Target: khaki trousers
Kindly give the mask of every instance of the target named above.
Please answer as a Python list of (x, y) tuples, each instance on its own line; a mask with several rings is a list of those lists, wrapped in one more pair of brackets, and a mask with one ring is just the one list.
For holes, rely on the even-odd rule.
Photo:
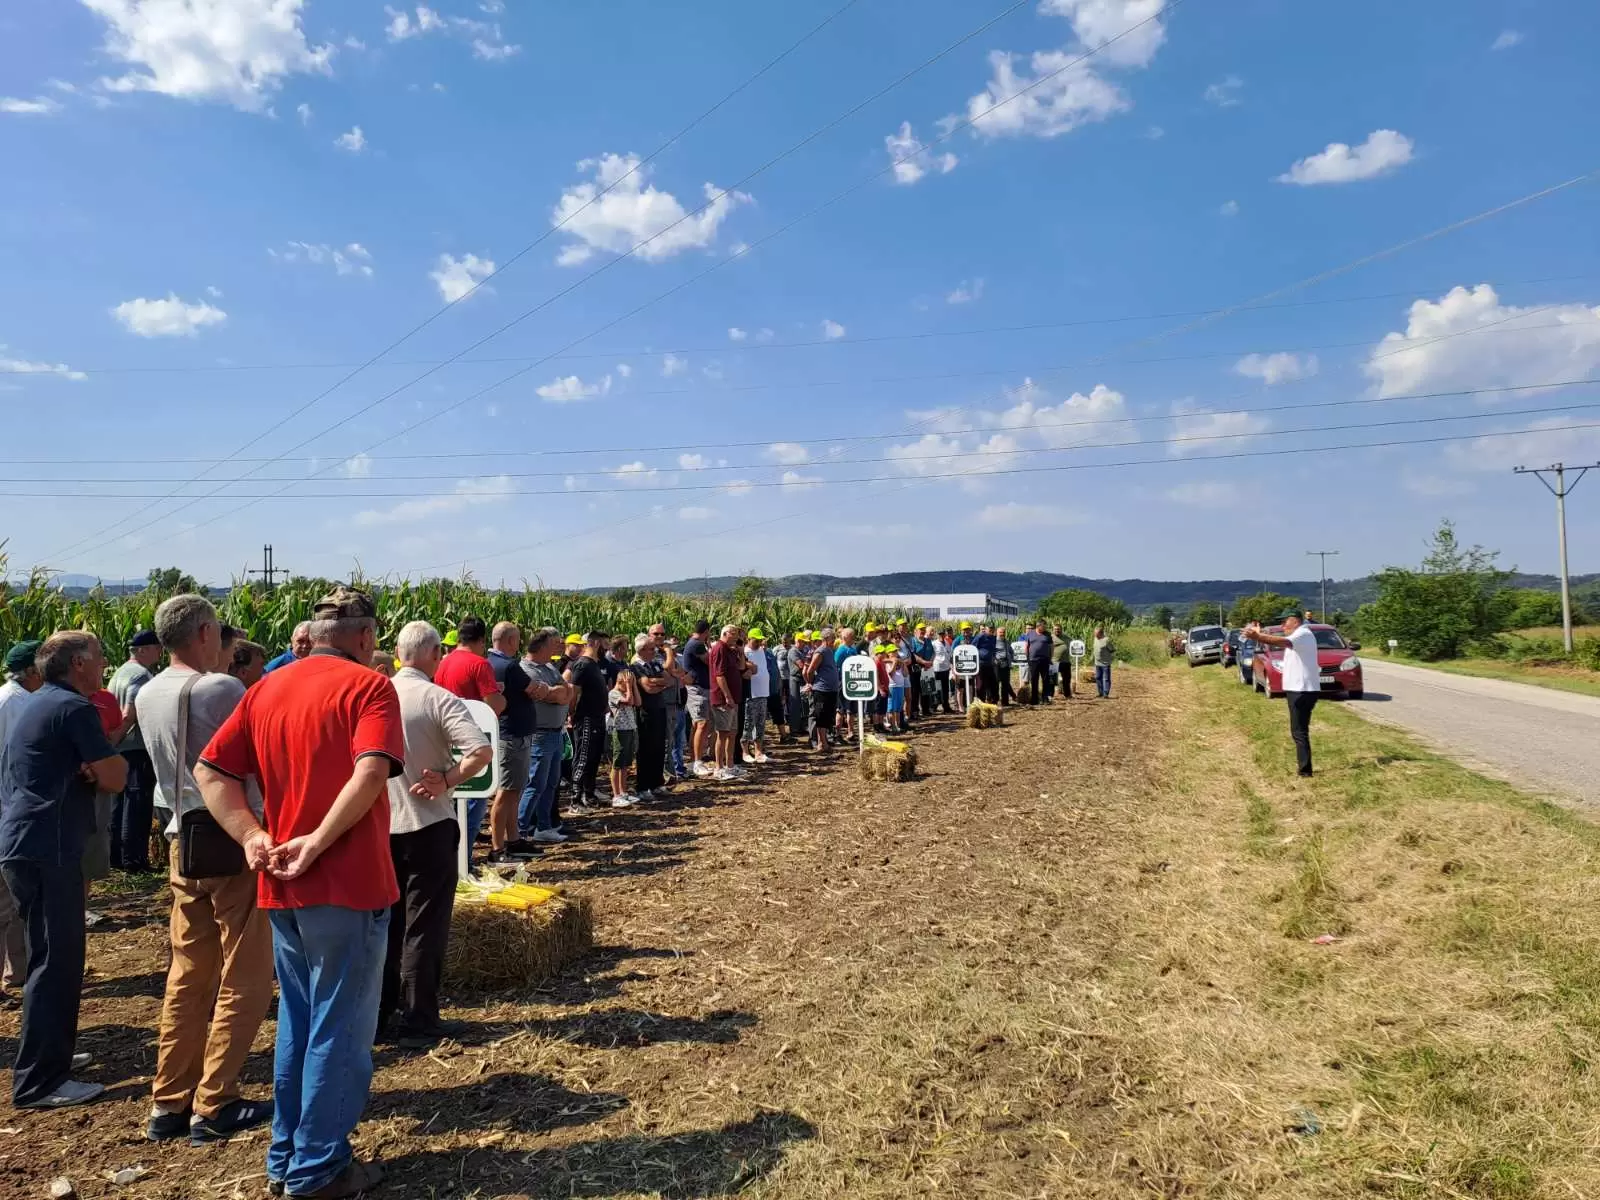
[(238, 1080), (252, 1043), (272, 1000), (272, 936), (267, 914), (257, 908), (257, 873), (248, 870), (236, 876), (196, 880), (179, 875), (179, 848), (175, 840), (170, 847), (170, 881), (174, 898), (170, 920), (171, 960), (160, 1023), (153, 1101), (166, 1112), (192, 1107), (197, 1116), (210, 1117), (239, 1096)]

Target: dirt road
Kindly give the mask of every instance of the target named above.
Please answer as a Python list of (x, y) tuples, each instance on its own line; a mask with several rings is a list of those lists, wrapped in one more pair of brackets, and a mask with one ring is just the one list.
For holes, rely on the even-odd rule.
[(1404, 727), (1472, 766), (1531, 788), (1600, 807), (1600, 699), (1525, 684), (1463, 676), (1364, 658), (1367, 697), (1349, 708), (1370, 719)]

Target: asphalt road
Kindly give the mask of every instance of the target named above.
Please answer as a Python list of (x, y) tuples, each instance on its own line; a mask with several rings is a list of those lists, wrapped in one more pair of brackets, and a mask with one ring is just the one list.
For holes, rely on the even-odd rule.
[(1366, 718), (1399, 726), (1418, 734), (1425, 742), (1486, 773), (1543, 792), (1600, 807), (1600, 699), (1507, 681), (1462, 676), (1364, 658), (1366, 698), (1348, 707)]

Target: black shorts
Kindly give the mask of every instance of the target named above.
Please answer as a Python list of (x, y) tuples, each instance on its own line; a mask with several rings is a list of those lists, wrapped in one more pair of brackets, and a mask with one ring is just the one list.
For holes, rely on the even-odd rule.
[(838, 694), (834, 692), (824, 692), (812, 691), (810, 697), (808, 731), (814, 734), (819, 730), (828, 731), (834, 729), (837, 713)]

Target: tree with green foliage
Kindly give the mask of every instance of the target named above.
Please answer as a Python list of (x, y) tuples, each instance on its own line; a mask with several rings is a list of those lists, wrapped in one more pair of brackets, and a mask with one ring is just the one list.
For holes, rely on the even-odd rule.
[(1051, 621), (1070, 622), (1087, 622), (1095, 624), (1126, 625), (1133, 623), (1133, 614), (1124, 602), (1087, 589), (1062, 589), (1049, 594), (1037, 606), (1037, 615)]
[[(1561, 624), (1562, 619), (1562, 606), (1559, 594), (1539, 589), (1509, 589), (1512, 604), (1503, 628), (1516, 630)], [(1573, 619), (1578, 620), (1578, 615), (1575, 611)]]
[(1150, 614), (1151, 623), (1161, 629), (1171, 629), (1175, 615), (1173, 608), (1169, 605), (1163, 604), (1155, 607)]
[(1265, 591), (1237, 599), (1229, 611), (1228, 622), (1231, 626), (1241, 627), (1252, 621), (1258, 621), (1265, 625), (1274, 624), (1283, 612), (1300, 609), (1298, 598), (1270, 591)]
[(196, 593), (202, 590), (194, 578), (176, 567), (151, 568), (147, 576), (147, 589), (160, 596), (169, 596), (185, 593)]
[(1210, 625), (1226, 625), (1226, 614), (1218, 603), (1203, 602), (1192, 605), (1182, 626), (1187, 629)]
[(731, 599), (734, 605), (741, 610), (759, 606), (767, 600), (770, 594), (770, 581), (764, 577), (753, 575), (745, 575), (737, 581), (731, 593)]
[(1396, 640), (1402, 654), (1430, 661), (1460, 656), (1473, 642), (1492, 638), (1504, 625), (1515, 605), (1515, 594), (1504, 586), (1513, 573), (1495, 567), (1497, 553), (1476, 545), (1465, 547), (1459, 542), (1451, 521), (1443, 521), (1431, 540), (1419, 571), (1391, 566), (1376, 574), (1379, 597), (1356, 614), (1362, 631), (1374, 639)]

